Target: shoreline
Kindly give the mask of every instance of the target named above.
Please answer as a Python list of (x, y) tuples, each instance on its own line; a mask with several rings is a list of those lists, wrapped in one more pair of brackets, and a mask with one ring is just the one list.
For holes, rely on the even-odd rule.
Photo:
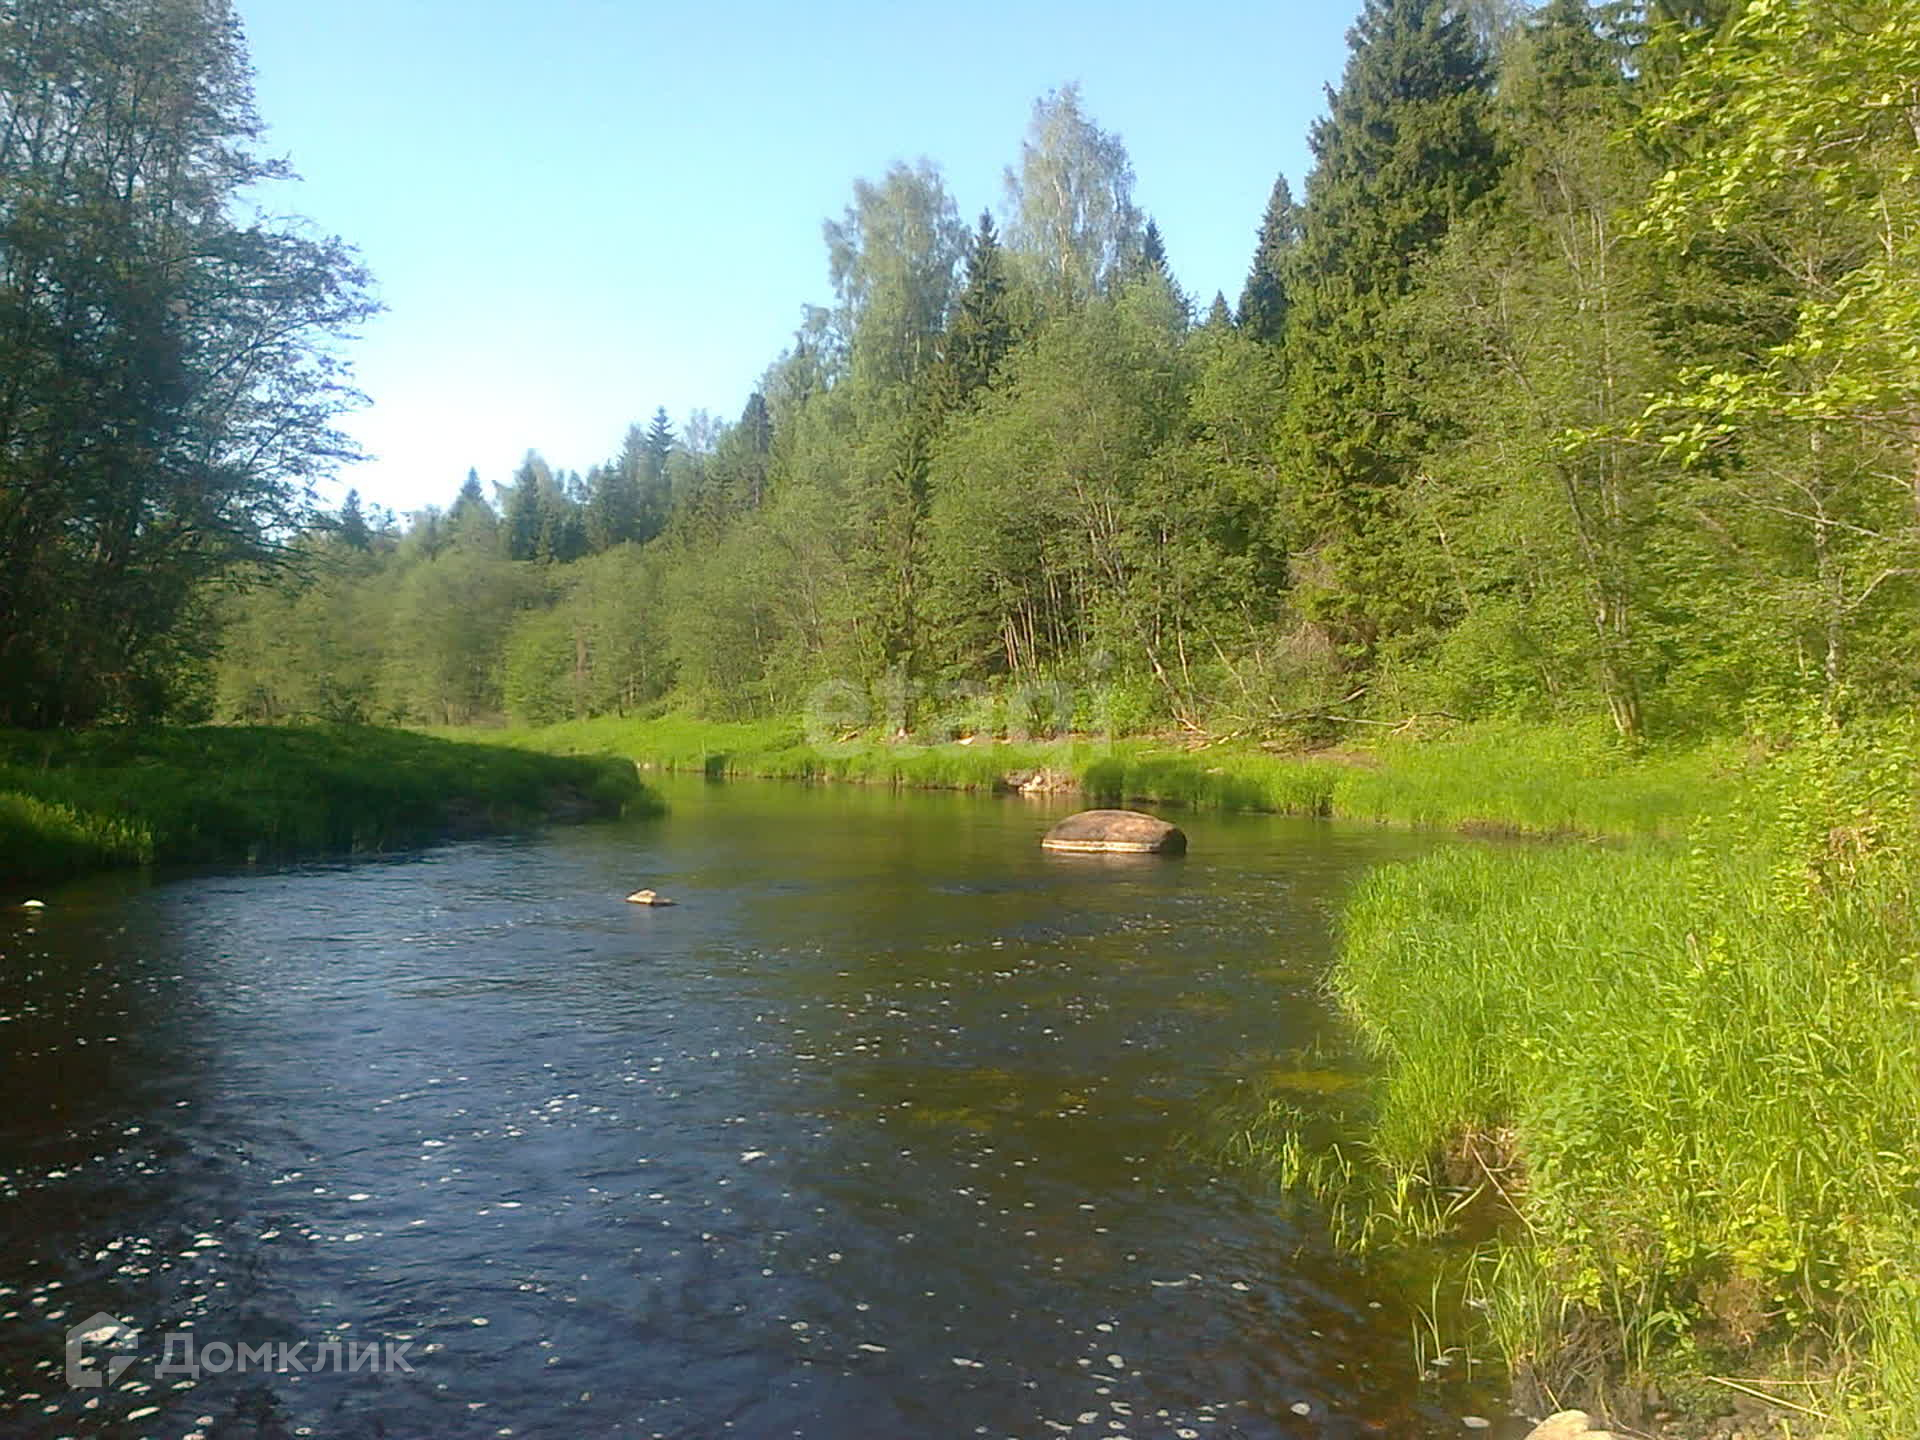
[(69, 732), (0, 732), (0, 897), (26, 898), (26, 891), (109, 869), (173, 863), (255, 863), (326, 855), (376, 853), (550, 823), (658, 812), (660, 804), (629, 765), (606, 758), (548, 756), (367, 726), (231, 727), (200, 726)]
[(645, 769), (708, 775), (949, 790), (1081, 794), (1092, 804), (1130, 803), (1389, 822), (1482, 834), (1560, 840), (1678, 839), (1703, 812), (1732, 796), (1742, 761), (1730, 744), (1633, 754), (1609, 743), (1599, 731), (1485, 726), (1456, 738), (1388, 742), (1368, 751), (1274, 751), (1240, 741), (1192, 747), (1154, 737), (1007, 742), (988, 738), (932, 744), (866, 739), (811, 744), (798, 720), (702, 722), (669, 715), (655, 720), (597, 719), (531, 729), (433, 730), (427, 734), (484, 738), (487, 743), (557, 755), (616, 754)]

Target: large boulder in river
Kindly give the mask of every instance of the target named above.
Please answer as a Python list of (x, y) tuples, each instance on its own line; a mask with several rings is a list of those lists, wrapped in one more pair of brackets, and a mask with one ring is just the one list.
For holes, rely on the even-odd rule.
[(1041, 841), (1048, 850), (1090, 853), (1183, 854), (1187, 844), (1185, 835), (1179, 828), (1149, 815), (1129, 810), (1099, 809), (1077, 813), (1055, 824)]

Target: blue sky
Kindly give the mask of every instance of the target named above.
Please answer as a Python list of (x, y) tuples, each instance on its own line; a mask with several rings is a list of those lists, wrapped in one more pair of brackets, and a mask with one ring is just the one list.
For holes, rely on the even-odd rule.
[(820, 223), (846, 206), (854, 179), (924, 155), (940, 165), (964, 217), (1000, 203), (1002, 170), (1015, 159), (1035, 96), (1077, 80), (1090, 115), (1127, 142), (1137, 175), (1136, 199), (1160, 223), (1178, 279), (1204, 303), (1218, 288), (1237, 299), (1268, 190), (1281, 169), (1300, 189), (1308, 128), (1345, 63), (1345, 34), (1359, 3), (966, 5), (663, 6), (615, 0), (235, 0), (249, 39), (268, 151), (289, 157), (304, 181), (267, 199), (358, 245), (388, 308), (350, 348), (369, 405), (348, 426), (375, 459), (341, 473), (370, 500), (402, 510), (450, 500), (469, 466), (501, 482), (528, 448), (580, 471), (615, 452), (626, 427), (664, 404), (677, 423), (696, 406), (733, 419), (767, 363), (788, 343), (804, 303), (830, 300)]

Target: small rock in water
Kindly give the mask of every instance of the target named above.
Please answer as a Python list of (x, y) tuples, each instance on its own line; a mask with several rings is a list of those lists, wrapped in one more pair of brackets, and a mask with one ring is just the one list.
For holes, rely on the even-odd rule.
[(627, 898), (628, 903), (650, 906), (666, 906), (674, 904), (674, 901), (650, 889), (641, 889), (630, 894)]
[(1478, 1430), (1490, 1428), (1491, 1422), (1486, 1418), (1475, 1415), (1467, 1415), (1462, 1417), (1462, 1423), (1467, 1429)]
[(1291, 1404), (1290, 1409), (1293, 1414), (1304, 1417), (1310, 1415), (1312, 1411), (1312, 1405), (1308, 1402), (1301, 1401)]

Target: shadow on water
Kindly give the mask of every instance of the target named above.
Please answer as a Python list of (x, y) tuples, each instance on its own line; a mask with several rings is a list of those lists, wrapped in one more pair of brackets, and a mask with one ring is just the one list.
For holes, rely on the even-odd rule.
[[(1407, 834), (1267, 818), (1189, 817), (1192, 852), (1180, 862), (1041, 854), (1036, 840), (1063, 804), (843, 787), (709, 783), (668, 779), (669, 818), (445, 847), (404, 859), (73, 888), (34, 919), (0, 921), (0, 1013), (7, 1106), (0, 1124), (0, 1427), (6, 1434), (141, 1433), (493, 1436), (927, 1435), (1442, 1436), (1498, 1402), (1485, 1382), (1423, 1383), (1414, 1368), (1405, 1277), (1335, 1252), (1311, 1210), (1194, 1142), (1235, 1095), (1268, 1084), (1309, 1105), (1335, 1103), (1355, 1082), (1343, 1034), (1319, 993), (1331, 910), (1362, 868), (1436, 843)], [(188, 1329), (204, 1344), (404, 1343), (411, 1371), (157, 1375), (164, 1335)], [(139, 1328), (137, 1361), (113, 1389), (69, 1390), (60, 1369), (64, 1328), (97, 1310)], [(642, 885), (678, 900), (669, 910), (623, 904)]]

